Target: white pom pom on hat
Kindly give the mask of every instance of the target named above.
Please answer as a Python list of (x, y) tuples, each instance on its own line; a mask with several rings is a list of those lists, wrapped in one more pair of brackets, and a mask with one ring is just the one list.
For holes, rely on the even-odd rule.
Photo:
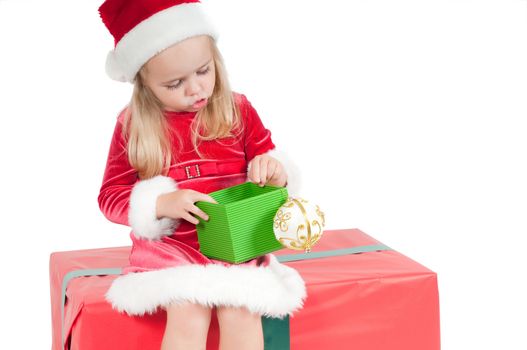
[(218, 35), (210, 20), (205, 14), (202, 4), (197, 0), (186, 1), (178, 0), (107, 0), (99, 7), (99, 13), (104, 23), (114, 38), (116, 47), (108, 53), (106, 61), (106, 71), (109, 77), (115, 80), (125, 82), (133, 82), (136, 74), (147, 61), (161, 51), (183, 40), (200, 35), (208, 35), (216, 40)]

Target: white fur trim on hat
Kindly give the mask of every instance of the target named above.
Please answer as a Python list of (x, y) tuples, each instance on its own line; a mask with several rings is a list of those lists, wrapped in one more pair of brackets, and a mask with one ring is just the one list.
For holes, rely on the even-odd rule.
[(165, 307), (171, 303), (191, 302), (211, 307), (216, 306), (245, 307), (253, 313), (276, 318), (281, 318), (301, 308), (306, 295), (305, 283), (296, 270), (280, 263), (271, 255), (270, 263), (267, 267), (259, 266), (247, 266), (239, 265), (225, 266), (221, 264), (210, 264), (204, 265), (194, 264), (147, 272), (128, 273), (115, 279), (106, 295), (106, 299), (112, 304), (113, 308), (131, 315), (141, 315), (155, 312), (158, 307)]
[(108, 53), (106, 63), (106, 71), (109, 77), (117, 81), (132, 82), (140, 68), (151, 58), (163, 50), (183, 40), (200, 35), (208, 35), (217, 40), (217, 34), (210, 20), (203, 11), (201, 3), (184, 3), (161, 11), (149, 17), (137, 25), (122, 37), (114, 49)]
[(156, 207), (157, 199), (159, 195), (171, 192), (177, 190), (177, 186), (175, 182), (172, 178), (160, 175), (147, 180), (143, 180), (136, 183), (133, 188), (131, 193), (128, 216), (129, 223), (135, 236), (150, 239), (157, 239), (163, 236), (172, 234), (180, 221), (169, 218), (165, 218), (157, 219)]

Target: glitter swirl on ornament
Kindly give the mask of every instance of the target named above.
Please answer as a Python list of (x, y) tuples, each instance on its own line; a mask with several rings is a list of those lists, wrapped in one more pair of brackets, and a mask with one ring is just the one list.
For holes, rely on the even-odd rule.
[(301, 198), (294, 198), (290, 197), (278, 210), (274, 219), (274, 231), (276, 239), (283, 245), (288, 248), (298, 250), (303, 250), (309, 253), (314, 244), (316, 244), (323, 234), (323, 228), (325, 225), (325, 215), (320, 209), (318, 205), (311, 204), (310, 202)]

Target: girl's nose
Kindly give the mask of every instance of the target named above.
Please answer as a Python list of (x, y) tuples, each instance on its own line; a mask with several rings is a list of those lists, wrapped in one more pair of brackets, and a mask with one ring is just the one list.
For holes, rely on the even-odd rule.
[(197, 80), (195, 79), (190, 79), (189, 81), (188, 79), (187, 94), (191, 96), (196, 94), (199, 92), (200, 92), (201, 87)]

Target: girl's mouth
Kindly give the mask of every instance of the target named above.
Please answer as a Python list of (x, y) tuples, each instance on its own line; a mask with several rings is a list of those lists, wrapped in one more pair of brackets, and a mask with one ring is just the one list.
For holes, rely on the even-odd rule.
[(203, 107), (207, 104), (207, 100), (206, 98), (196, 101), (192, 106), (192, 108), (197, 109), (199, 109)]

